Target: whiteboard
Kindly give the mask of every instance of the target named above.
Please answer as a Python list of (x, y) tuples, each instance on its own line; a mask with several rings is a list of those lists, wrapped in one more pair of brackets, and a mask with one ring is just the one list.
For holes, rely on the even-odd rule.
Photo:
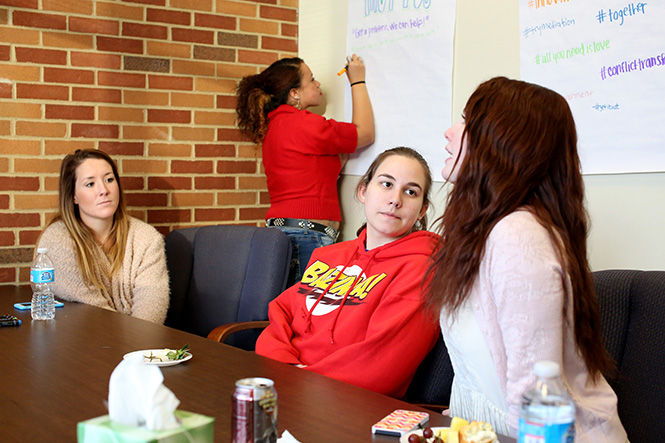
[(662, 120), (665, 91), (665, 2), (629, 2), (614, 0), (603, 2), (560, 0), (520, 0), (520, 57), (521, 79), (542, 85), (557, 91), (567, 99), (574, 116), (578, 133), (580, 156), (583, 174), (643, 172), (665, 171), (665, 125)]
[[(367, 67), (366, 79), (375, 117), (375, 143), (351, 156), (345, 167), (345, 174), (362, 175), (376, 155), (387, 149), (398, 146), (406, 146), (416, 149), (425, 157), (434, 175), (443, 168), (446, 156), (443, 148), (446, 143), (443, 134), (451, 123), (453, 44), (456, 0), (349, 0), (347, 27), (347, 54), (355, 53), (362, 57)], [(352, 108), (350, 89), (345, 94), (345, 121), (351, 121)]]

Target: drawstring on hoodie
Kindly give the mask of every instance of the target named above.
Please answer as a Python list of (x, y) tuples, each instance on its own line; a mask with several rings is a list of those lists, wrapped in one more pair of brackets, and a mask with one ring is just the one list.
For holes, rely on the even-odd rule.
[[(307, 326), (304, 332), (310, 332), (311, 328), (313, 312), (316, 307), (323, 298), (344, 273), (345, 271), (355, 258), (357, 254), (357, 250), (356, 250), (342, 269), (317, 299), (308, 312), (307, 319)], [(345, 294), (336, 313), (332, 324), (329, 330), (331, 343), (334, 344), (334, 331), (343, 306), (360, 279), (360, 272), (354, 279), (351, 285)], [(372, 260), (378, 249), (371, 254), (368, 263)]]
[[(307, 326), (305, 332), (311, 332), (311, 320), (314, 310), (319, 303), (329, 290), (337, 281), (347, 268), (348, 265), (345, 265), (342, 270), (335, 276), (333, 280), (326, 288), (317, 299), (308, 312), (307, 319), (306, 317), (307, 322)], [(354, 255), (355, 257), (355, 252)]]
[(341, 312), (343, 306), (345, 302), (353, 290), (360, 277), (360, 272), (354, 279), (352, 284), (342, 300), (338, 309), (332, 325), (330, 329), (330, 336), (331, 344), (334, 344), (334, 331), (336, 324)]

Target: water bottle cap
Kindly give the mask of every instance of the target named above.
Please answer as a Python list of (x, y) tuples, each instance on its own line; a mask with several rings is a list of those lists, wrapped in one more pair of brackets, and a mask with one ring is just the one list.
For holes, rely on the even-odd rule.
[(559, 376), (560, 372), (559, 364), (552, 361), (548, 361), (540, 361), (535, 363), (534, 368), (534, 372), (538, 377), (549, 378), (555, 377)]
[(43, 254), (47, 253), (48, 249), (45, 247), (41, 247), (37, 249), (37, 253), (40, 254), (45, 253)]

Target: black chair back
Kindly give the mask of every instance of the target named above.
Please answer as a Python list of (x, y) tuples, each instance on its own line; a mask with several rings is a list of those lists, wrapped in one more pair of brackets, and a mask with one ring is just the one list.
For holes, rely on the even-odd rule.
[(445, 406), (449, 405), (454, 372), (452, 366), (445, 343), (441, 335), (440, 335), (434, 347), (419, 366), (408, 389), (404, 399), (411, 403), (424, 404), (434, 406)]
[[(291, 253), (291, 245), (288, 237), (278, 229), (228, 225), (177, 229), (166, 236), (166, 254), (171, 286), (171, 301), (165, 325), (203, 336), (221, 324), (243, 321), (268, 320), (268, 303), (285, 289)], [(244, 331), (233, 335), (226, 343), (252, 350), (259, 331)]]
[(614, 270), (594, 271), (594, 279), (600, 307), (602, 334), (606, 348), (617, 364), (618, 374), (607, 379), (617, 395), (619, 416), (630, 440), (638, 442), (651, 442), (662, 441), (665, 430), (665, 271)]

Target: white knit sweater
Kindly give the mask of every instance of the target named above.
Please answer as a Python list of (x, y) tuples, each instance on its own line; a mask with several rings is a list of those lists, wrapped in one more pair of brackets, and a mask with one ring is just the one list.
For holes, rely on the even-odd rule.
[[(546, 360), (556, 361), (560, 366), (563, 382), (576, 404), (575, 441), (579, 443), (612, 442), (626, 442), (627, 438), (617, 413), (617, 396), (602, 376), (596, 383), (592, 382), (585, 364), (576, 346), (574, 332), (572, 289), (570, 280), (561, 263), (548, 233), (531, 212), (519, 210), (500, 220), (490, 232), (478, 273), (467, 300), (475, 319), (451, 323), (446, 311), (441, 314), (441, 326), (449, 351), (455, 374), (451, 399), (451, 414), (471, 419), (488, 421), (501, 431), (516, 436), (521, 395), (534, 381), (533, 368), (535, 361)], [(486, 373), (488, 361), (493, 362), (495, 377), (475, 376)], [(456, 326), (471, 328), (463, 331), (452, 331)], [(496, 400), (496, 392), (503, 393), (503, 399)], [(567, 307), (567, 317), (562, 316), (564, 303)], [(467, 342), (462, 345), (459, 340), (462, 334)], [(476, 346), (472, 348), (468, 340), (476, 340)]]
[[(127, 244), (122, 267), (110, 280), (104, 275), (99, 276), (107, 290), (103, 291), (85, 284), (78, 266), (75, 245), (63, 222), (59, 221), (49, 226), (41, 236), (38, 247), (48, 247), (47, 254), (54, 264), (55, 278), (55, 296), (64, 300), (84, 303), (103, 308), (113, 310), (160, 324), (164, 322), (169, 304), (169, 284), (167, 271), (163, 236), (151, 226), (130, 216)], [(107, 260), (102, 264), (109, 270), (111, 263)]]

